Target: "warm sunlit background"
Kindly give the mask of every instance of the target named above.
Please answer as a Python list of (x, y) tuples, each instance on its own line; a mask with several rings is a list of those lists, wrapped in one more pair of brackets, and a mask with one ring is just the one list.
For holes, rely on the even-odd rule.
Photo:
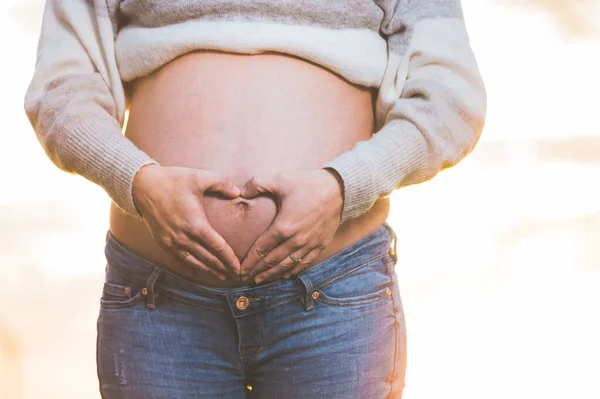
[[(454, 168), (421, 185), (400, 189), (392, 195), (393, 208), (389, 221), (399, 235), (399, 274), (409, 334), (409, 362), (405, 399), (559, 399), (600, 399), (600, 0), (462, 0), (468, 30), (489, 95), (486, 129), (475, 151)], [(109, 199), (101, 188), (57, 169), (44, 154), (23, 112), (23, 96), (33, 71), (43, 0), (2, 0), (0, 8), (0, 399), (99, 398), (95, 364), (96, 321), (104, 268), (104, 239), (108, 224)]]

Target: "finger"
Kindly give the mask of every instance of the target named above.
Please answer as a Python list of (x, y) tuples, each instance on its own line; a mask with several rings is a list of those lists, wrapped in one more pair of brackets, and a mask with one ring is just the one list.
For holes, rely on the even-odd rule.
[(233, 183), (230, 179), (217, 175), (214, 180), (209, 185), (205, 187), (204, 191), (210, 191), (217, 192), (228, 198), (235, 198), (239, 196), (241, 192), (240, 188), (233, 184)]
[(285, 272), (283, 276), (284, 278), (288, 278), (293, 275), (296, 275), (300, 273), (304, 270), (313, 265), (316, 258), (320, 255), (323, 250), (322, 248), (316, 247), (304, 256), (302, 257), (302, 261), (295, 265), (290, 269)]
[(239, 276), (240, 268), (240, 262), (233, 250), (223, 237), (214, 230), (207, 221), (200, 224), (194, 231), (190, 232), (190, 238), (194, 241), (200, 244), (206, 248), (219, 259), (223, 262), (224, 267), (234, 276)]
[(205, 271), (213, 275), (222, 280), (226, 280), (226, 275), (221, 273), (214, 268), (208, 266), (203, 262), (197, 259), (193, 253), (190, 253), (190, 255), (186, 256), (183, 261), (197, 268), (197, 269)]
[[(200, 244), (196, 242), (190, 238), (190, 242), (187, 244), (185, 246), (190, 253), (199, 261), (222, 274), (226, 276), (229, 272), (223, 263), (211, 252), (206, 248)], [(189, 256), (183, 259), (185, 261)]]
[(242, 263), (241, 268), (244, 277), (248, 276), (263, 258), (273, 249), (281, 243), (291, 237), (293, 233), (293, 229), (287, 226), (275, 222), (264, 232), (263, 232), (253, 244), (246, 255)]
[(295, 265), (297, 262), (292, 261), (287, 255), (285, 258), (276, 265), (272, 267), (266, 269), (261, 272), (257, 273), (254, 278), (254, 282), (258, 284), (259, 283), (273, 276), (278, 275), (282, 275), (284, 271), (285, 271)]
[(275, 183), (275, 178), (271, 176), (261, 177), (253, 177), (242, 189), (240, 195), (246, 199), (250, 199), (256, 197), (260, 195), (269, 193), (274, 194), (278, 194), (278, 187)]
[[(275, 266), (256, 275), (254, 279), (257, 284), (272, 277), (277, 275), (285, 277), (285, 272), (291, 269), (299, 263), (299, 262), (292, 260), (288, 254), (279, 264)], [(295, 258), (301, 259), (300, 263), (306, 254), (310, 253), (311, 249), (306, 246), (296, 250), (293, 254)]]
[(250, 270), (250, 275), (255, 277), (259, 274), (267, 270), (273, 269), (283, 262), (294, 262), (289, 258), (289, 254), (298, 252), (306, 243), (297, 236), (294, 237), (283, 242), (279, 245), (271, 250), (266, 256), (262, 258), (252, 270)]
[(246, 278), (253, 279), (260, 273), (270, 269), (278, 265), (287, 255), (282, 245), (279, 245), (268, 252), (268, 254), (259, 260), (255, 266), (242, 275)]

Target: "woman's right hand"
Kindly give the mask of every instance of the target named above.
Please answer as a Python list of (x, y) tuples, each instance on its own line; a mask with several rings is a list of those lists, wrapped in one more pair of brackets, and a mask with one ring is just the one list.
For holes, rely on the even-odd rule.
[(228, 243), (212, 228), (204, 212), (203, 199), (204, 191), (213, 191), (231, 199), (240, 196), (240, 189), (227, 178), (217, 173), (205, 170), (183, 167), (160, 166), (155, 164), (143, 165), (134, 178), (132, 193), (134, 203), (141, 214), (153, 238), (166, 254), (180, 261), (179, 255), (187, 252), (191, 253), (182, 260), (223, 280), (229, 275), (235, 279), (239, 278), (240, 270), (240, 261)]

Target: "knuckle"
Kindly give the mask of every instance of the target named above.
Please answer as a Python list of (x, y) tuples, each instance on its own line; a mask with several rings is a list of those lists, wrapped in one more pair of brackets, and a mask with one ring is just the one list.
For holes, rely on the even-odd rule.
[(213, 180), (212, 181), (212, 185), (218, 186), (222, 185), (226, 185), (230, 182), (228, 178), (220, 176), (215, 176)]
[(197, 186), (198, 186), (202, 189), (204, 189), (216, 180), (218, 179), (218, 175), (217, 177), (213, 172), (208, 171), (204, 171), (201, 173), (197, 173), (195, 176), (196, 180), (195, 182)]
[(275, 232), (278, 237), (288, 239), (286, 238), (290, 238), (293, 235), (294, 231), (294, 226), (290, 224), (283, 224), (278, 226)]
[(215, 256), (211, 255), (206, 255), (204, 261), (208, 264), (213, 265), (217, 265), (219, 262), (217, 258)]
[(186, 245), (187, 244), (187, 240), (184, 234), (179, 234), (172, 237), (170, 238), (172, 246), (177, 246), (182, 247)]
[(204, 223), (200, 220), (193, 220), (189, 222), (188, 221), (187, 230), (192, 234), (197, 235), (201, 235), (204, 231)]
[(199, 227), (192, 233), (191, 233), (194, 240), (195, 241), (204, 246), (207, 246), (205, 245), (211, 241), (208, 238), (208, 231), (203, 227)]
[(288, 260), (286, 262), (285, 268), (286, 268), (288, 273), (294, 270), (298, 265), (298, 263), (297, 262), (293, 262), (289, 260), (289, 257)]
[(218, 248), (213, 248), (213, 252), (214, 252), (216, 256), (215, 255), (215, 260), (219, 257), (223, 257), (225, 256), (225, 252), (224, 248), (220, 247), (216, 247)]
[(249, 183), (254, 186), (262, 186), (263, 182), (263, 179), (260, 177), (255, 176), (253, 177), (252, 177)]
[(308, 240), (306, 237), (300, 236), (301, 237), (296, 237), (292, 240), (292, 244), (297, 248), (303, 247), (308, 244)]
[(266, 256), (268, 252), (267, 251), (260, 248), (256, 248), (255, 250), (255, 254), (259, 257), (262, 258)]
[(205, 179), (207, 178), (200, 173), (198, 173), (194, 175), (194, 179), (193, 181), (194, 185), (201, 189), (203, 189), (205, 185)]
[(289, 257), (285, 257), (287, 258), (285, 259), (278, 264), (275, 268), (276, 269), (279, 271), (289, 269), (295, 265), (296, 263), (292, 261), (291, 261)]
[(161, 235), (159, 238), (159, 242), (164, 246), (168, 248), (172, 248), (174, 244), (174, 241), (172, 236), (168, 235)]
[(181, 227), (181, 231), (190, 234), (200, 234), (203, 232), (204, 228), (204, 223), (201, 219), (197, 218), (191, 218)]
[(288, 264), (284, 261), (274, 267), (270, 269), (273, 273), (274, 274), (283, 274), (284, 271), (289, 269), (292, 265)]
[(216, 252), (217, 255), (225, 255), (226, 251), (226, 248), (224, 244), (219, 242), (220, 243), (215, 244), (213, 248), (214, 252)]
[(183, 236), (193, 231), (193, 226), (191, 223), (187, 222), (183, 223), (178, 226), (177, 227), (177, 233), (173, 234), (177, 241), (178, 240)]
[(193, 226), (193, 222), (190, 220), (189, 215), (182, 215), (179, 220), (176, 221), (174, 227), (174, 231), (189, 231)]
[(268, 268), (272, 268), (278, 265), (279, 263), (279, 262), (273, 259), (266, 259), (265, 258), (264, 263)]

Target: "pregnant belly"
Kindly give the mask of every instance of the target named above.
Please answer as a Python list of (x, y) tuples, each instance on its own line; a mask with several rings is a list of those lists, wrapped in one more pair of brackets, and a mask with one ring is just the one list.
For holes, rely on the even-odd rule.
[[(300, 169), (316, 169), (352, 147), (358, 141), (370, 139), (373, 129), (373, 91), (353, 85), (326, 69), (297, 58), (276, 53), (265, 53), (254, 55), (201, 51), (178, 58), (150, 76), (139, 80), (133, 85), (126, 136), (163, 166), (183, 166), (216, 171), (229, 177), (241, 188), (253, 177)], [(248, 200), (241, 198), (230, 200), (207, 192), (204, 201), (205, 211), (212, 226), (230, 245), (241, 260), (258, 236), (269, 227), (276, 215), (276, 205), (270, 197), (264, 196)], [(155, 243), (143, 222), (116, 211), (113, 204), (111, 215), (111, 231), (117, 239), (142, 255), (196, 281), (217, 286), (235, 286), (233, 281), (222, 282), (210, 276), (192, 272), (187, 264), (175, 264)], [(372, 226), (357, 220), (344, 236), (342, 225), (329, 248), (322, 252), (322, 259), (381, 224), (388, 214), (379, 206), (379, 214), (385, 214), (382, 220), (369, 219)]]

